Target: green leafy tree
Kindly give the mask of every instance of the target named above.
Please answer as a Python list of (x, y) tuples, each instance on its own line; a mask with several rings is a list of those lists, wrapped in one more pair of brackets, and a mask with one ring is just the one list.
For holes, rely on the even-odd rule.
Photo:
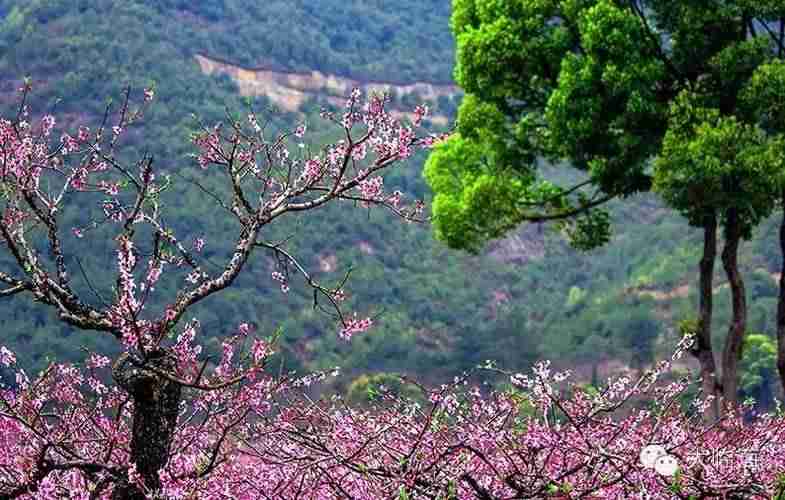
[[(765, 131), (769, 139), (764, 147), (760, 148), (758, 155), (761, 163), (768, 164), (770, 169), (778, 174), (771, 180), (781, 207), (785, 207), (785, 180), (782, 175), (785, 170), (785, 60), (785, 31), (782, 12), (785, 8), (780, 8), (779, 36), (777, 50), (778, 58), (760, 65), (755, 71), (742, 93), (743, 108), (747, 116), (756, 121), (759, 127)], [(785, 216), (783, 216), (779, 233), (780, 254), (782, 259), (777, 312), (777, 367), (781, 383), (785, 388)]]
[[(430, 155), (424, 174), (435, 193), (433, 205), (436, 235), (451, 246), (476, 251), (486, 242), (527, 221), (559, 220), (578, 248), (590, 248), (610, 241), (609, 220), (601, 206), (610, 199), (656, 188), (673, 207), (688, 216), (691, 224), (704, 228), (704, 255), (700, 267), (700, 314), (696, 355), (701, 363), (705, 392), (736, 402), (737, 372), (746, 324), (744, 288), (737, 261), (739, 243), (775, 206), (776, 154), (781, 151), (782, 79), (785, 9), (783, 2), (639, 0), (454, 0), (451, 24), (457, 47), (456, 80), (466, 93), (458, 113), (458, 133)], [(711, 295), (718, 226), (724, 227), (723, 265), (732, 287), (733, 317), (725, 343), (723, 381), (717, 381), (711, 335)], [(565, 162), (580, 170), (584, 175), (574, 183), (555, 182), (545, 165)], [(782, 308), (782, 322), (785, 335), (785, 312)]]
[[(721, 259), (730, 285), (733, 316), (725, 342), (722, 358), (723, 375), (721, 384), (725, 398), (731, 402), (738, 392), (737, 375), (747, 324), (747, 307), (744, 281), (739, 271), (738, 254), (740, 239), (751, 237), (751, 229), (772, 212), (776, 191), (772, 180), (777, 172), (777, 165), (766, 160), (766, 155), (759, 154), (768, 147), (768, 135), (754, 123), (746, 123), (735, 115), (722, 113), (714, 93), (699, 86), (699, 90), (684, 90), (671, 105), (669, 127), (664, 139), (662, 151), (655, 162), (655, 188), (670, 205), (686, 216), (692, 225), (704, 228), (704, 258), (701, 263), (701, 315), (698, 329), (700, 342), (698, 352), (699, 357), (712, 353), (710, 339), (713, 263), (716, 252), (717, 215), (722, 217), (725, 241)], [(704, 376), (711, 376), (706, 369), (707, 360), (703, 360)]]
[(740, 387), (745, 396), (754, 398), (758, 406), (765, 411), (773, 408), (774, 384), (777, 376), (776, 369), (777, 349), (775, 343), (768, 335), (752, 333), (746, 336), (744, 343), (745, 356), (741, 366)]

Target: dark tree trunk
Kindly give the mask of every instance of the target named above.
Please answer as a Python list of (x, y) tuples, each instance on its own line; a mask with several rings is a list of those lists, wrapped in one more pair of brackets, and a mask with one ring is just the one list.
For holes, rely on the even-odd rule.
[(784, 390), (785, 388), (785, 191), (783, 194), (783, 217), (780, 228), (780, 246), (782, 262), (779, 291), (777, 314), (777, 328), (776, 328), (778, 347), (778, 355), (777, 366), (780, 380)]
[(738, 365), (741, 358), (744, 339), (746, 332), (746, 321), (747, 309), (744, 283), (738, 268), (738, 250), (741, 238), (741, 222), (738, 211), (735, 207), (727, 210), (726, 229), (725, 233), (726, 239), (722, 255), (723, 266), (730, 284), (732, 300), (732, 319), (728, 332), (723, 353), (723, 372), (722, 381), (724, 400), (724, 404), (737, 405), (738, 380)]
[(699, 290), (699, 319), (697, 337), (694, 345), (693, 352), (699, 361), (704, 397), (714, 396), (714, 400), (711, 406), (705, 413), (705, 419), (710, 422), (714, 422), (719, 416), (720, 391), (717, 379), (716, 366), (712, 344), (713, 290), (713, 282), (714, 268), (717, 251), (717, 214), (713, 212), (706, 216), (704, 223), (704, 242), (703, 253), (700, 263)]
[[(181, 386), (152, 371), (173, 372), (174, 362), (164, 350), (151, 355), (145, 363), (135, 362), (126, 352), (118, 358), (113, 367), (113, 377), (120, 387), (129, 393), (134, 404), (133, 409), (132, 435), (130, 446), (131, 460), (144, 481), (145, 488), (153, 493), (161, 488), (158, 472), (167, 462), (171, 443), (177, 421), (178, 407), (181, 397)], [(126, 483), (115, 487), (113, 500), (141, 500), (147, 497), (137, 486)]]
[(764, 375), (763, 379), (756, 402), (761, 412), (767, 412), (773, 410), (774, 406), (774, 396), (773, 398), (774, 388), (768, 371)]

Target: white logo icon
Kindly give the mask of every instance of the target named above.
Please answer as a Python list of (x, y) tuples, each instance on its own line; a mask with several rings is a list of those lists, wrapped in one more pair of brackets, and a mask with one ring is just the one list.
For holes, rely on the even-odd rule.
[(659, 445), (650, 445), (643, 448), (640, 453), (640, 463), (646, 468), (654, 468), (657, 473), (667, 476), (671, 476), (675, 474), (678, 469), (678, 463), (676, 457), (669, 455), (663, 446)]
[(675, 456), (667, 454), (658, 457), (654, 465), (655, 471), (660, 474), (666, 476), (674, 476), (678, 468), (678, 464)]

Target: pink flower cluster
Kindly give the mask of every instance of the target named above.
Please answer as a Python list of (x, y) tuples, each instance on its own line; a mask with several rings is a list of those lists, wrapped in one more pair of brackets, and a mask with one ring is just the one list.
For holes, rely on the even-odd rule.
[[(299, 378), (273, 378), (258, 370), (238, 384), (211, 391), (190, 391), (182, 406), (170, 460), (159, 473), (163, 490), (146, 493), (173, 499), (197, 498), (364, 499), (407, 497), (473, 499), (532, 498), (598, 498), (616, 500), (646, 498), (768, 498), (781, 492), (785, 469), (785, 418), (780, 414), (761, 414), (746, 423), (739, 412), (730, 411), (717, 422), (704, 422), (701, 414), (681, 411), (677, 401), (686, 386), (662, 399), (650, 399), (646, 409), (632, 408), (630, 397), (654, 397), (653, 389), (669, 386), (665, 373), (656, 368), (635, 381), (622, 375), (592, 393), (571, 382), (569, 373), (553, 373), (545, 362), (526, 375), (512, 374), (520, 388), (505, 392), (487, 392), (464, 377), (432, 390), (421, 389), (422, 398), (410, 400), (383, 389), (376, 406), (363, 409), (350, 407), (339, 399), (315, 403), (298, 392), (329, 375), (321, 372)], [(35, 379), (14, 389), (0, 389), (0, 494), (48, 500), (82, 494), (107, 499), (118, 481), (129, 478), (144, 486), (129, 457), (131, 417), (122, 392), (102, 385), (100, 373), (109, 360), (93, 354), (86, 363), (87, 374), (73, 365), (52, 365)], [(224, 344), (222, 360), (211, 376), (221, 381), (237, 371), (242, 355), (242, 334)], [(258, 367), (273, 353), (269, 342), (257, 339), (250, 346), (250, 360)], [(177, 345), (191, 345), (194, 329), (185, 329)], [(0, 347), (0, 355), (8, 359), (8, 351)], [(19, 370), (18, 379), (28, 378)]]
[(379, 176), (364, 180), (359, 183), (359, 189), (362, 197), (368, 200), (378, 200), (381, 196), (383, 192), (383, 178)]
[(355, 334), (364, 332), (370, 329), (373, 324), (373, 320), (370, 318), (358, 318), (356, 312), (353, 317), (345, 321), (343, 327), (340, 331), (339, 336), (346, 341), (351, 340), (352, 336)]
[[(382, 95), (372, 95), (362, 104), (362, 93), (355, 88), (346, 103), (346, 111), (337, 118), (334, 113), (325, 111), (322, 116), (343, 128), (347, 136), (334, 144), (322, 147), (323, 154), (302, 158), (301, 151), (290, 149), (289, 138), (293, 137), (298, 141), (304, 140), (308, 134), (305, 124), (298, 125), (291, 134), (281, 134), (274, 140), (268, 142), (258, 133), (261, 129), (253, 112), (248, 115), (248, 123), (254, 133), (248, 133), (240, 123), (232, 123), (232, 130), (226, 130), (220, 125), (205, 129), (193, 139), (199, 150), (198, 163), (204, 168), (211, 165), (232, 170), (240, 165), (248, 165), (262, 189), (263, 208), (273, 215), (296, 207), (317, 206), (332, 199), (349, 199), (371, 205), (384, 206), (407, 218), (418, 216), (413, 209), (402, 207), (400, 194), (392, 198), (395, 204), (387, 203), (389, 196), (384, 193), (381, 171), (412, 155), (416, 147), (430, 148), (434, 143), (433, 136), (418, 137), (415, 131), (428, 111), (424, 106), (416, 107), (414, 128), (403, 124), (384, 109), (389, 97)], [(305, 146), (304, 142), (296, 142), (299, 149)]]
[(272, 279), (280, 283), (280, 288), (283, 293), (287, 293), (290, 289), (288, 284), (288, 280), (284, 274), (277, 271), (271, 273)]

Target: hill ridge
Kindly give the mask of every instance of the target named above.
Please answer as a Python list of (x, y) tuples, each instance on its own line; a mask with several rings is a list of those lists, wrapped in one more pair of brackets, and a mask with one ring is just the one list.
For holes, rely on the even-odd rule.
[[(397, 100), (406, 96), (413, 96), (431, 103), (437, 102), (440, 97), (452, 98), (461, 92), (457, 86), (420, 81), (401, 83), (361, 80), (315, 70), (300, 72), (288, 70), (278, 70), (266, 67), (248, 68), (202, 53), (198, 53), (194, 56), (202, 72), (208, 75), (225, 74), (235, 82), (243, 96), (255, 96), (264, 95), (275, 105), (286, 111), (293, 112), (298, 111), (305, 102), (312, 98), (323, 96), (331, 105), (342, 106), (346, 97), (352, 88), (358, 87), (365, 92), (376, 91), (390, 92)], [(440, 114), (432, 114), (429, 119), (435, 124), (445, 126), (449, 123), (448, 117)], [(398, 112), (399, 115), (410, 117), (410, 113)]]

